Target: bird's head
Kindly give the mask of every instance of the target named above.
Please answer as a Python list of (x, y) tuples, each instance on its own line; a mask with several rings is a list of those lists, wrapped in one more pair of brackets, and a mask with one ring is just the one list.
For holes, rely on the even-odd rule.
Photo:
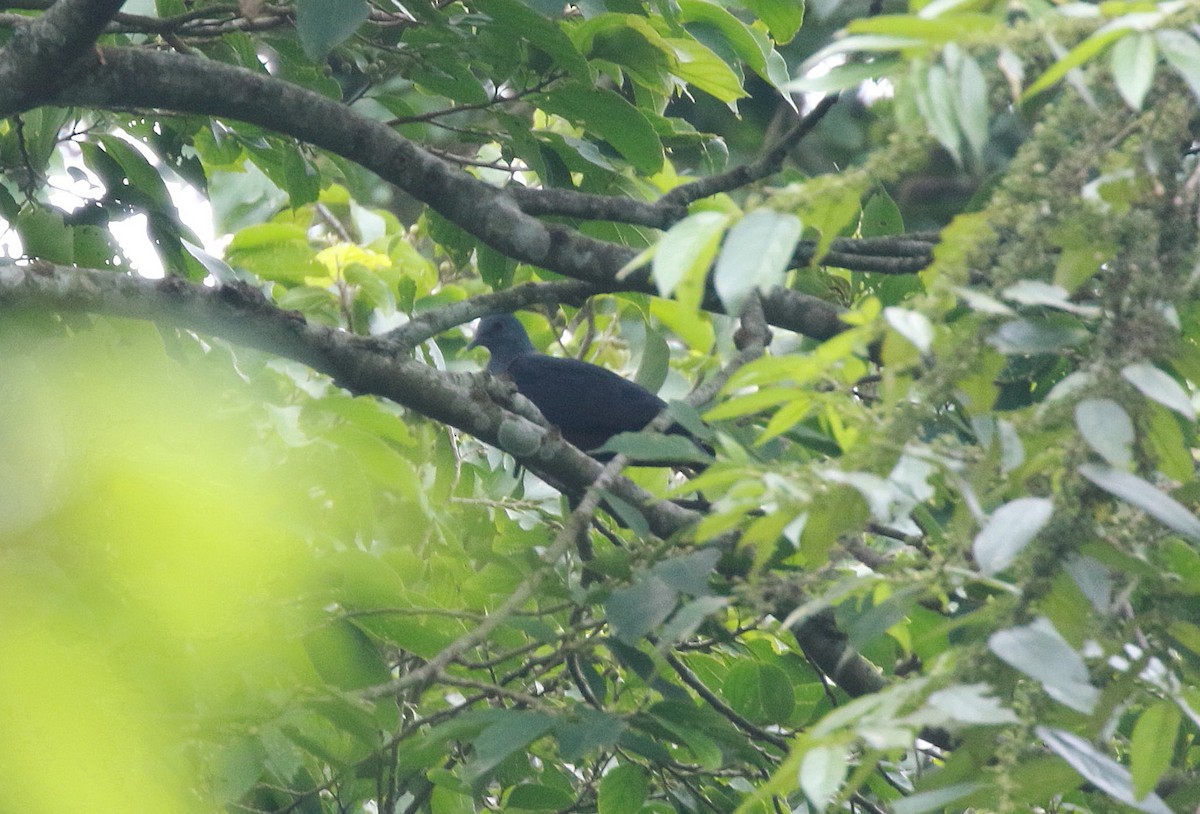
[(503, 372), (513, 360), (521, 356), (535, 353), (534, 347), (521, 323), (511, 314), (487, 315), (480, 320), (468, 349), (480, 346), (486, 347), (491, 354), (487, 370), (493, 373)]

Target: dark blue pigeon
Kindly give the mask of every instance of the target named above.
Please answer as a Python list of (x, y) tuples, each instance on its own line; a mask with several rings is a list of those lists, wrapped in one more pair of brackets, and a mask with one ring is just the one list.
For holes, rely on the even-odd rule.
[[(552, 357), (537, 352), (520, 322), (511, 313), (482, 317), (469, 348), (484, 346), (492, 353), (486, 370), (495, 376), (512, 381), (518, 392), (534, 404), (550, 424), (558, 428), (565, 440), (584, 451), (594, 450), (618, 433), (640, 431), (667, 407), (666, 403), (648, 390), (604, 368), (575, 359)], [(666, 432), (687, 434), (679, 425), (672, 425)], [(612, 455), (596, 455), (602, 460)]]

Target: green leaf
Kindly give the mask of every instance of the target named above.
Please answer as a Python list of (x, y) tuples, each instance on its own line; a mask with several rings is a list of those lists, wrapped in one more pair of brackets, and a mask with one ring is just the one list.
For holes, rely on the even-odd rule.
[(1132, 474), (1091, 464), (1083, 464), (1077, 470), (1088, 480), (1113, 495), (1139, 508), (1166, 526), (1196, 542), (1200, 542), (1200, 520), (1181, 504), (1149, 483)]
[(481, 778), (512, 754), (527, 747), (533, 742), (552, 730), (556, 720), (548, 715), (537, 712), (504, 710), (498, 721), (488, 726), (472, 740), (474, 753), (466, 768), (469, 776), (474, 780)]
[(370, 13), (370, 4), (365, 0), (296, 0), (296, 29), (306, 55), (313, 60), (322, 60), (330, 50), (353, 35), (368, 18)]
[(226, 252), (226, 257), (232, 267), (241, 267), (267, 280), (296, 283), (303, 281), (307, 277), (328, 278), (327, 269), (315, 259), (315, 253), (309, 243), (305, 229), (297, 225), (269, 223), (245, 228), (235, 235)]
[(1134, 798), (1141, 799), (1154, 789), (1156, 784), (1172, 763), (1182, 717), (1179, 706), (1174, 702), (1163, 700), (1152, 705), (1140, 714), (1132, 732), (1130, 743), (1130, 762)]
[(760, 209), (750, 213), (735, 225), (726, 239), (717, 262), (714, 274), (714, 287), (729, 315), (738, 315), (747, 299), (755, 290), (766, 291), (782, 284), (794, 250), (802, 234), (803, 226), (797, 216), (766, 209)]
[(959, 164), (962, 160), (961, 151), (962, 133), (955, 114), (958, 96), (947, 70), (943, 65), (933, 65), (925, 72), (924, 81), (920, 80), (919, 73), (920, 67), (919, 63), (913, 63), (913, 72), (918, 74), (916, 84), (918, 91), (916, 97), (917, 107), (928, 126), (931, 133)]
[(1075, 423), (1087, 444), (1117, 470), (1127, 468), (1133, 460), (1132, 449), (1135, 433), (1132, 421), (1123, 408), (1115, 401), (1108, 399), (1086, 399), (1075, 406)]
[(664, 462), (664, 464), (710, 463), (714, 459), (686, 438), (678, 435), (666, 435), (647, 433), (620, 433), (604, 443), (597, 451), (624, 454), (633, 461), (650, 462)]
[(727, 216), (713, 211), (702, 211), (690, 215), (670, 228), (661, 240), (654, 255), (652, 273), (660, 295), (664, 297), (673, 296), (685, 308), (694, 313), (698, 309), (703, 298), (708, 271), (720, 245), (728, 220)]
[(843, 743), (834, 745), (819, 745), (810, 749), (804, 754), (799, 773), (799, 783), (802, 790), (816, 811), (823, 811), (831, 801), (844, 780), (849, 764), (849, 747)]
[(1182, 415), (1193, 422), (1197, 417), (1196, 410), (1185, 390), (1173, 377), (1149, 363), (1136, 363), (1124, 367), (1121, 371), (1122, 376), (1136, 387), (1145, 396)]
[(743, 0), (742, 5), (758, 17), (767, 27), (776, 43), (783, 45), (791, 41), (801, 27), (804, 19), (805, 7), (803, 0)]
[(492, 18), (493, 25), (508, 33), (511, 37), (526, 40), (552, 58), (557, 68), (565, 70), (574, 78), (581, 81), (590, 81), (591, 70), (586, 59), (571, 40), (556, 24), (517, 0), (477, 0), (472, 5)]
[(859, 224), (859, 230), (862, 237), (867, 238), (901, 234), (905, 232), (903, 218), (898, 206), (886, 190), (881, 189), (871, 195), (863, 206)]
[(788, 721), (795, 706), (795, 695), (788, 675), (778, 666), (757, 661), (740, 660), (730, 669), (721, 687), (721, 693), (737, 713), (757, 724), (783, 724)]
[(574, 802), (574, 796), (561, 789), (539, 784), (524, 783), (513, 788), (505, 801), (507, 810), (550, 811), (556, 811), (570, 808)]
[(1158, 795), (1152, 792), (1139, 799), (1133, 794), (1131, 773), (1123, 766), (1098, 750), (1083, 738), (1064, 730), (1038, 726), (1035, 731), (1051, 750), (1060, 756), (1085, 779), (1118, 801), (1149, 814), (1171, 814), (1171, 810)]
[(1155, 32), (1157, 43), (1167, 61), (1185, 82), (1196, 96), (1200, 98), (1200, 44), (1195, 37), (1185, 31), (1173, 30), (1164, 30)]
[(649, 783), (647, 775), (638, 765), (627, 763), (623, 763), (608, 771), (600, 781), (597, 797), (598, 814), (627, 814), (638, 811), (646, 800)]
[(690, 38), (666, 38), (665, 40), (675, 51), (678, 61), (672, 72), (676, 76), (698, 89), (725, 103), (731, 103), (748, 95), (742, 86), (742, 78), (715, 53), (697, 40)]
[(619, 641), (631, 645), (666, 620), (677, 604), (677, 592), (658, 577), (651, 575), (643, 575), (633, 585), (613, 591), (605, 605), (606, 616), (613, 627), (615, 636)]
[(985, 684), (972, 684), (960, 685), (956, 684), (932, 693), (928, 700), (928, 705), (951, 716), (955, 721), (966, 724), (999, 725), (1016, 724), (1020, 720), (1012, 710), (1002, 706), (998, 700), (991, 696), (992, 688)]
[(1054, 353), (1079, 344), (1087, 338), (1088, 332), (1076, 323), (1046, 320), (1022, 319), (1004, 323), (989, 339), (990, 343), (1002, 353), (1014, 355)]
[(902, 308), (892, 306), (884, 309), (884, 316), (889, 325), (923, 354), (929, 353), (934, 336), (934, 329), (932, 324), (926, 316), (918, 312)]
[(670, 348), (661, 332), (647, 327), (646, 336), (638, 369), (634, 377), (636, 382), (651, 392), (657, 392), (661, 387), (669, 371)]
[(148, 208), (173, 215), (175, 210), (172, 200), (160, 173), (147, 160), (141, 153), (127, 142), (117, 136), (103, 135), (98, 138), (106, 153), (119, 164), (127, 182), (125, 188), (111, 191), (124, 199), (132, 191), (136, 191), (137, 196)]
[(996, 509), (986, 525), (974, 539), (972, 552), (981, 572), (989, 577), (1008, 567), (1022, 551), (1048, 523), (1053, 513), (1053, 502), (1047, 499), (1030, 497), (1014, 500)]
[(925, 814), (932, 811), (939, 811), (947, 808), (950, 804), (971, 794), (981, 787), (980, 783), (969, 782), (954, 784), (933, 790), (918, 793), (899, 799), (891, 804), (892, 814)]
[(1085, 64), (1100, 54), (1115, 41), (1129, 33), (1123, 28), (1105, 28), (1090, 36), (1058, 60), (1021, 94), (1021, 103), (1026, 102), (1063, 79), (1068, 72)]
[(989, 134), (989, 97), (987, 84), (983, 72), (975, 59), (968, 56), (963, 58), (959, 67), (957, 117), (964, 135), (976, 158), (982, 161)]
[(21, 212), (15, 225), (22, 242), (24, 252), (27, 256), (37, 258), (54, 263), (70, 264), (74, 262), (74, 241), (72, 229), (64, 224), (62, 213), (37, 207), (31, 207)]
[(662, 144), (653, 126), (642, 112), (614, 91), (577, 82), (571, 82), (557, 88), (552, 92), (537, 97), (540, 108), (577, 124), (604, 139), (640, 173), (653, 174), (662, 168), (664, 157)]
[(1110, 68), (1115, 85), (1122, 97), (1132, 110), (1140, 111), (1153, 80), (1158, 57), (1154, 36), (1145, 32), (1132, 32), (1115, 44), (1110, 53)]
[(1086, 714), (1091, 712), (1100, 698), (1100, 692), (1090, 684), (1087, 668), (1079, 654), (1061, 636), (1047, 618), (1040, 617), (1029, 625), (994, 632), (988, 639), (989, 649), (999, 658), (1014, 668), (1039, 681), (1051, 697), (1065, 705)]

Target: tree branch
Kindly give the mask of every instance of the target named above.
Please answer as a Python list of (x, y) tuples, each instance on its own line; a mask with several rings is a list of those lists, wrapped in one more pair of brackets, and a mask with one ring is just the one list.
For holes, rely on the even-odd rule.
[[(440, 372), (431, 367), (382, 351), (376, 341), (308, 322), (296, 312), (282, 311), (252, 287), (234, 284), (210, 289), (175, 278), (155, 280), (103, 271), (40, 263), (30, 266), (0, 266), (0, 312), (34, 308), (65, 312), (85, 312), (152, 321), (165, 326), (197, 331), (298, 361), (328, 376), (351, 391), (384, 397), (434, 420), (454, 426), (508, 453), (544, 480), (581, 495), (604, 471), (598, 462), (569, 445), (558, 436), (484, 398), (476, 399), (468, 377)], [(847, 647), (846, 638), (831, 625), (804, 624), (794, 631), (801, 644), (837, 682), (847, 681), (846, 691), (856, 695), (869, 691), (863, 680), (873, 676), (876, 689), (882, 682), (869, 664)], [(656, 499), (627, 479), (611, 473), (603, 487), (641, 510), (653, 533), (664, 540), (698, 522), (700, 514)], [(783, 619), (800, 603), (800, 597), (778, 598), (776, 614)], [(503, 438), (533, 439), (532, 445), (515, 448)], [(447, 660), (430, 669), (435, 671), (468, 647), (465, 642), (461, 650), (444, 651)], [(514, 609), (525, 600), (514, 598)], [(417, 680), (406, 677), (405, 687)]]
[(59, 0), (43, 14), (16, 28), (10, 41), (0, 53), (0, 110), (7, 111), (5, 115), (42, 102), (45, 96), (52, 93), (68, 81), (69, 71), (62, 70), (77, 61), (83, 53), (90, 48), (122, 5), (125, 0)]
[[(55, 93), (39, 102), (108, 109), (151, 108), (224, 117), (245, 121), (297, 138), (348, 158), (399, 187), (506, 256), (609, 290), (656, 293), (648, 268), (640, 268), (617, 284), (615, 275), (635, 256), (633, 249), (588, 237), (562, 225), (546, 224), (524, 212), (510, 193), (491, 186), (433, 156), (384, 125), (360, 115), (329, 98), (267, 75), (188, 55), (130, 49), (103, 49), (98, 57), (83, 60)], [(779, 287), (767, 294), (764, 309), (771, 323), (821, 340), (845, 330), (834, 305), (813, 297)], [(10, 96), (8, 105), (0, 104), (0, 115), (9, 115), (33, 104)], [(723, 312), (721, 302), (712, 294), (703, 303), (708, 310)]]

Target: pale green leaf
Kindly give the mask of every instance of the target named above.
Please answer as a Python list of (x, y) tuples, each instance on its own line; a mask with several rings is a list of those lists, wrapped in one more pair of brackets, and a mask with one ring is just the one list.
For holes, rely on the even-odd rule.
[(703, 298), (708, 271), (716, 255), (727, 225), (727, 216), (718, 212), (700, 211), (687, 217), (672, 227), (663, 237), (654, 256), (652, 274), (660, 294), (664, 297), (674, 296), (687, 310), (695, 312)]
[(830, 803), (844, 779), (849, 763), (849, 749), (843, 744), (815, 746), (806, 752), (802, 761), (799, 773), (799, 785), (815, 810), (822, 811)]
[(1030, 543), (1049, 521), (1053, 512), (1053, 503), (1049, 499), (1028, 497), (1011, 501), (998, 508), (974, 540), (972, 552), (982, 573), (991, 576), (1007, 568), (1024, 548)]
[(1200, 520), (1181, 504), (1146, 481), (1132, 474), (1091, 464), (1084, 464), (1079, 467), (1080, 474), (1107, 492), (1143, 510), (1149, 515), (1173, 530), (1196, 542), (1200, 542)]
[(1195, 37), (1185, 31), (1173, 30), (1162, 30), (1155, 33), (1157, 43), (1166, 60), (1185, 82), (1196, 96), (1200, 98), (1200, 44)]
[(1122, 97), (1132, 110), (1140, 111), (1153, 80), (1158, 56), (1154, 37), (1148, 33), (1135, 32), (1118, 41), (1113, 47), (1110, 53), (1110, 69), (1116, 86)]
[(1075, 423), (1088, 445), (1111, 465), (1118, 469), (1127, 468), (1132, 461), (1132, 444), (1135, 439), (1135, 430), (1131, 419), (1118, 403), (1109, 399), (1086, 399), (1075, 406)]
[(1152, 792), (1140, 799), (1133, 794), (1131, 773), (1123, 766), (1097, 749), (1085, 739), (1068, 731), (1040, 726), (1034, 730), (1051, 750), (1060, 756), (1084, 778), (1118, 801), (1149, 814), (1171, 814), (1171, 810), (1158, 795)]
[(1142, 712), (1133, 728), (1130, 744), (1130, 762), (1134, 797), (1141, 800), (1151, 791), (1170, 766), (1174, 757), (1175, 747), (1182, 719), (1181, 711), (1176, 703), (1169, 701), (1159, 701)]
[(714, 274), (714, 286), (728, 313), (732, 315), (739, 314), (746, 300), (755, 290), (766, 291), (781, 284), (803, 228), (799, 219), (793, 215), (762, 209), (750, 213), (734, 226), (727, 238), (718, 258)]
[(1081, 657), (1057, 631), (1048, 619), (1040, 617), (1027, 626), (1011, 628), (993, 633), (988, 640), (989, 649), (1004, 662), (1040, 682), (1050, 696), (1064, 705), (1086, 714), (1091, 712), (1100, 698), (1100, 693), (1090, 682), (1087, 669)]
[(1176, 380), (1165, 372), (1149, 363), (1136, 363), (1124, 367), (1121, 372), (1123, 377), (1132, 384), (1144, 395), (1192, 421), (1196, 419), (1196, 410), (1188, 394)]

